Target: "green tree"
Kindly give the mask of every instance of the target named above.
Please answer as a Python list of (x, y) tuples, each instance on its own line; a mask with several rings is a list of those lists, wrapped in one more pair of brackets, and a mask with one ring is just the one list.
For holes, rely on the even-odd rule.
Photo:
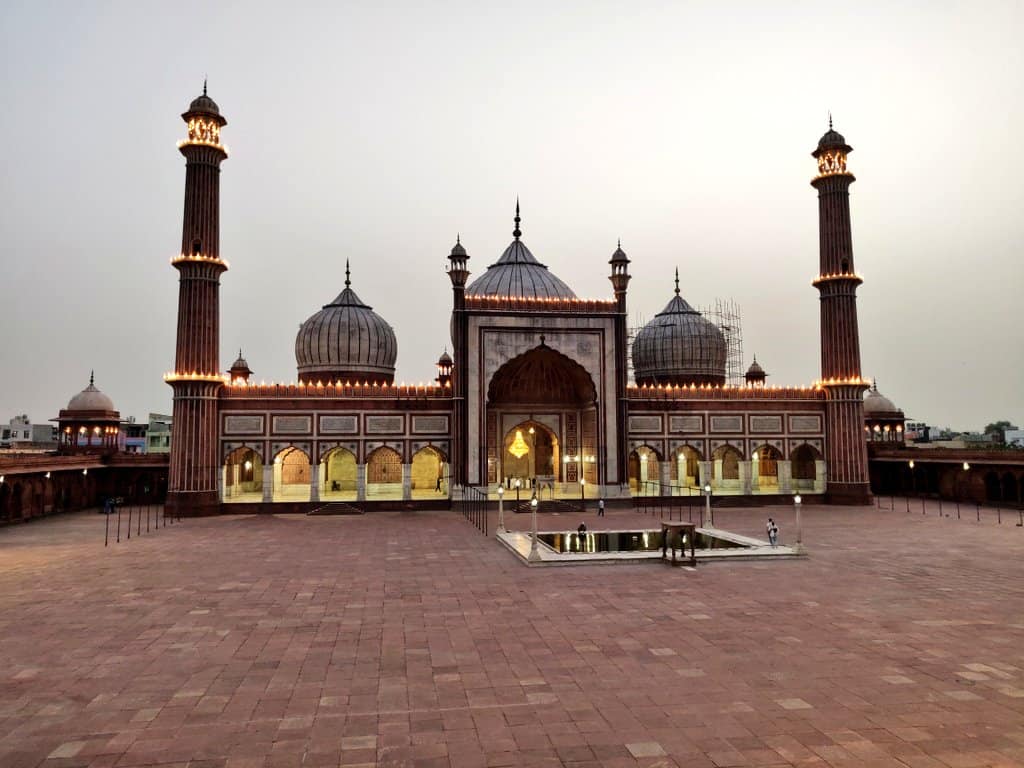
[(1005, 433), (1006, 429), (1013, 430), (1019, 429), (1009, 421), (1001, 420), (996, 422), (988, 424), (984, 429), (984, 434), (996, 434), (1000, 443), (1005, 443)]

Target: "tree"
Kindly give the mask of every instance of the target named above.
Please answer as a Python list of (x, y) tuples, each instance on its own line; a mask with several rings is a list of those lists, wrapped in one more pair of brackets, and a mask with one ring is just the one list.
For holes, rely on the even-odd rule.
[(1002, 420), (987, 425), (984, 429), (984, 434), (997, 434), (999, 443), (1005, 443), (1005, 430), (1015, 430), (1019, 428), (1008, 421)]

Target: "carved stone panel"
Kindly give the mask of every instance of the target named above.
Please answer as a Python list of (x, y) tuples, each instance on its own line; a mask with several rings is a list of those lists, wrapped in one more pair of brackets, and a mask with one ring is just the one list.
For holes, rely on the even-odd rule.
[(312, 417), (307, 415), (305, 416), (273, 416), (272, 425), (274, 434), (308, 434), (312, 432)]
[(797, 433), (820, 433), (822, 430), (821, 415), (792, 415), (789, 417), (790, 425), (790, 432)]
[(415, 434), (447, 434), (449, 430), (449, 424), (448, 417), (443, 415), (433, 416), (426, 416), (414, 415), (412, 418), (412, 432)]
[(629, 418), (629, 424), (628, 429), (629, 433), (660, 433), (662, 430), (662, 419), (660, 415), (631, 415)]
[(752, 433), (781, 433), (783, 430), (781, 415), (750, 415), (750, 428)]
[(393, 434), (400, 434), (404, 432), (404, 417), (401, 415), (379, 415), (369, 416), (366, 416), (366, 433), (370, 435)]
[(262, 435), (264, 431), (264, 417), (260, 415), (226, 415), (224, 421), (224, 434)]
[(700, 415), (686, 415), (682, 416), (670, 416), (670, 432), (678, 433), (682, 432), (689, 433), (699, 433), (703, 432), (703, 417)]
[(710, 431), (717, 433), (739, 433), (743, 432), (743, 417), (740, 415), (714, 415), (710, 417)]
[(321, 415), (319, 422), (320, 434), (358, 434), (358, 417), (355, 415)]

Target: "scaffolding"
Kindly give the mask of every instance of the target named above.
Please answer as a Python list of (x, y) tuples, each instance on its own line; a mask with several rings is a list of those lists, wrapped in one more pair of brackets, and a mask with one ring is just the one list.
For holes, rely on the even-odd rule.
[[(699, 312), (721, 330), (726, 342), (726, 382), (731, 385), (744, 385), (746, 371), (744, 364), (740, 307), (734, 300), (717, 298), (712, 306), (698, 308)], [(637, 334), (646, 326), (646, 320), (642, 314), (636, 313), (627, 331), (627, 371), (628, 381), (635, 382), (635, 375), (633, 361), (633, 343)]]
[(716, 298), (712, 306), (700, 308), (701, 313), (721, 330), (725, 338), (726, 344), (726, 383), (738, 386), (745, 384), (745, 374), (742, 339), (741, 314), (739, 305), (732, 299), (727, 299)]

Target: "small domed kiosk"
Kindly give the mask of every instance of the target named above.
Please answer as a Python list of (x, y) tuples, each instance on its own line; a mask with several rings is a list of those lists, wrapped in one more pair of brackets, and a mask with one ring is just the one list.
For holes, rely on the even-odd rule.
[(94, 374), (91, 372), (88, 386), (70, 399), (66, 408), (61, 410), (57, 418), (59, 429), (58, 451), (62, 453), (90, 452), (101, 453), (118, 451), (120, 440), (120, 415), (110, 397), (98, 389), (94, 383)]
[(891, 400), (879, 392), (875, 382), (865, 395), (863, 408), (865, 423), (865, 431), (868, 440), (872, 442), (904, 442), (905, 417), (903, 411), (896, 406)]

